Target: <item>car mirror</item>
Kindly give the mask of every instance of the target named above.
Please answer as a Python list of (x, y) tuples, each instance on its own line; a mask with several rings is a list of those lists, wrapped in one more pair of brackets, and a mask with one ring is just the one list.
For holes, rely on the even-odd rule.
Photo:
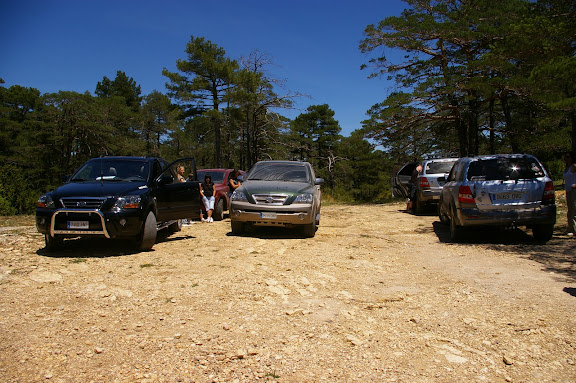
[(440, 182), (446, 182), (446, 177), (444, 176), (440, 176), (442, 177), (438, 177), (437, 181)]
[(239, 175), (237, 178), (238, 181), (242, 182), (244, 181), (244, 177), (243, 175)]
[(315, 183), (315, 185), (320, 185), (324, 184), (324, 179), (322, 178), (316, 178)]

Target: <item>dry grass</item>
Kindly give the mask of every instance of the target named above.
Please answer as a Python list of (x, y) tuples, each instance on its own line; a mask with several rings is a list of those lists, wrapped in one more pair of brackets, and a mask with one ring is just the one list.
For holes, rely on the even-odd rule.
[(34, 215), (16, 215), (14, 216), (0, 216), (0, 227), (7, 227), (28, 226), (35, 226), (35, 220)]

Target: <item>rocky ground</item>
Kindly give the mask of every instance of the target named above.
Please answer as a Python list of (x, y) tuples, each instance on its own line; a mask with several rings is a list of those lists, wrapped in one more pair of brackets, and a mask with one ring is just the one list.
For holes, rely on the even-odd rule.
[(136, 253), (129, 243), (90, 239), (67, 241), (62, 252), (48, 254), (32, 223), (0, 230), (0, 381), (5, 382), (535, 382), (576, 382), (576, 240), (563, 235), (560, 228), (548, 244), (535, 243), (523, 230), (473, 232), (465, 243), (450, 244), (448, 231), (434, 215), (415, 216), (406, 213), (402, 204), (353, 206), (337, 205), (323, 206), (321, 225), (315, 238), (305, 239), (290, 231), (263, 229), (239, 237), (230, 235), (230, 222), (196, 223), (171, 236), (159, 239), (152, 252)]

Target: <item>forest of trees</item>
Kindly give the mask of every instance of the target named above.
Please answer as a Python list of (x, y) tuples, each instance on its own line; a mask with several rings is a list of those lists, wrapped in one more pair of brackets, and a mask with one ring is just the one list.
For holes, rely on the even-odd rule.
[(15, 85), (6, 88), (0, 78), (0, 215), (32, 213), (39, 195), (61, 183), (64, 177), (89, 158), (104, 155), (159, 155), (169, 160), (193, 155), (199, 167), (235, 167), (248, 170), (259, 159), (283, 159), (306, 160), (314, 164), (317, 174), (325, 179), (324, 195), (337, 201), (380, 202), (390, 197), (390, 178), (393, 165), (425, 156), (459, 156), (504, 152), (529, 152), (541, 158), (555, 178), (560, 178), (562, 152), (576, 149), (576, 3), (571, 0), (500, 0), (495, 8), (493, 0), (407, 0), (404, 13), (366, 27), (359, 49), (368, 56), (364, 71), (377, 82), (383, 76), (394, 81), (395, 86), (370, 108), (361, 128), (344, 137), (330, 105), (312, 105), (292, 121), (281, 114), (303, 95), (285, 90), (283, 82), (268, 75), (272, 59), (257, 51), (236, 59), (227, 56), (225, 49), (202, 37), (192, 36), (185, 48), (185, 57), (176, 62), (176, 71), (161, 70), (166, 79), (166, 90), (143, 95), (137, 81), (122, 71), (95, 84), (93, 94), (68, 91), (42, 94), (39, 90)]

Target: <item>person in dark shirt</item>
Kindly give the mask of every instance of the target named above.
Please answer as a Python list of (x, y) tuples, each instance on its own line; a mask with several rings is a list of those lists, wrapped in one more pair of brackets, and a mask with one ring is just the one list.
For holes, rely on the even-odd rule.
[(241, 186), (241, 182), (238, 179), (238, 178), (240, 174), (238, 170), (236, 169), (235, 169), (230, 173), (228, 182), (229, 190), (229, 196), (239, 187)]
[(210, 175), (206, 173), (205, 180), (200, 185), (200, 191), (205, 208), (207, 213), (207, 217), (206, 222), (213, 222), (212, 214), (214, 209), (215, 199), (215, 184), (213, 183)]
[(414, 207), (414, 203), (416, 196), (417, 189), (418, 183), (418, 178), (420, 174), (422, 174), (423, 169), (421, 164), (418, 164), (413, 171), (411, 175), (411, 177), (409, 181), (409, 190), (409, 200), (407, 204), (407, 210), (411, 212)]

